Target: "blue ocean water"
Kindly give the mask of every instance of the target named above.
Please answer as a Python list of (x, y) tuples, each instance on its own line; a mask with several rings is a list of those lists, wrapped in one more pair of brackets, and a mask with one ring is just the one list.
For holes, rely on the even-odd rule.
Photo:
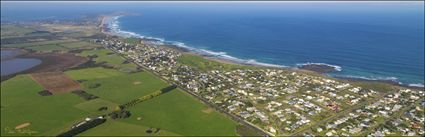
[(136, 33), (140, 35), (161, 38), (167, 41), (181, 42), (190, 47), (206, 50), (218, 55), (256, 62), (289, 66), (294, 66), (305, 63), (323, 63), (340, 66), (343, 70), (329, 74), (333, 76), (354, 77), (361, 78), (395, 80), (407, 84), (424, 84), (424, 2), (242, 2), (134, 2), (130, 3), (106, 3), (98, 5), (82, 4), (73, 4), (81, 9), (74, 11), (63, 10), (59, 16), (72, 15), (79, 13), (96, 13), (122, 11), (137, 13), (139, 15), (126, 16), (119, 18), (118, 23), (120, 30)]

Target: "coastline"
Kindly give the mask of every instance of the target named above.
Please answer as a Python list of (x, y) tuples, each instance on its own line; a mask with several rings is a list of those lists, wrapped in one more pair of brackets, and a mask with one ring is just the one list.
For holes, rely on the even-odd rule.
[(394, 80), (382, 79), (369, 78), (358, 76), (360, 77), (342, 76), (331, 76), (326, 74), (329, 72), (333, 72), (342, 71), (342, 67), (335, 65), (328, 64), (324, 63), (309, 63), (311, 62), (296, 64), (295, 67), (258, 62), (255, 60), (247, 60), (241, 59), (228, 55), (224, 52), (218, 52), (210, 51), (202, 49), (198, 49), (187, 46), (183, 42), (167, 41), (163, 40), (165, 39), (143, 36), (133, 32), (125, 31), (120, 30), (119, 25), (118, 19), (127, 15), (121, 14), (116, 15), (104, 15), (100, 16), (101, 20), (100, 24), (100, 28), (101, 32), (107, 35), (120, 37), (125, 38), (136, 38), (150, 44), (167, 48), (187, 54), (196, 55), (208, 60), (216, 61), (222, 63), (239, 65), (260, 67), (261, 68), (284, 69), (286, 70), (302, 72), (312, 72), (319, 75), (326, 77), (343, 80), (349, 81), (374, 82), (383, 83), (391, 85), (396, 86), (415, 89), (425, 90), (424, 84), (405, 84)]

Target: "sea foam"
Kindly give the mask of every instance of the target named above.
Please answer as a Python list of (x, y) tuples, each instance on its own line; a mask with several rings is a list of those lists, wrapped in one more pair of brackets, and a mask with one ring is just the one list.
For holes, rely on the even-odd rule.
[(306, 63), (302, 63), (296, 64), (296, 66), (300, 66), (311, 65), (319, 65), (326, 66), (334, 68), (334, 70), (338, 71), (342, 71), (342, 67), (335, 65), (333, 65), (325, 63), (314, 63), (308, 62)]
[(129, 38), (130, 37), (146, 39), (153, 40), (157, 41), (157, 44), (169, 44), (174, 46), (183, 48), (195, 53), (198, 54), (212, 58), (221, 59), (237, 63), (249, 65), (255, 65), (267, 67), (275, 67), (279, 68), (286, 67), (288, 66), (274, 64), (259, 62), (253, 59), (242, 59), (229, 55), (225, 52), (220, 52), (203, 49), (196, 48), (189, 46), (182, 42), (172, 41), (167, 41), (163, 38), (144, 36), (133, 32), (121, 30), (120, 27), (118, 19), (122, 17), (123, 16), (116, 16), (109, 18), (112, 20), (108, 20), (108, 26), (112, 33), (115, 35)]
[[(174, 41), (167, 41), (163, 38), (161, 38), (146, 36), (141, 35), (134, 32), (126, 31), (120, 29), (120, 23), (118, 20), (123, 16), (113, 16), (108, 21), (108, 28), (111, 29), (112, 34), (124, 37), (131, 37), (152, 40), (154, 40), (156, 44), (169, 44), (178, 47), (186, 49), (194, 53), (206, 56), (210, 58), (222, 59), (233, 62), (248, 65), (253, 65), (269, 67), (284, 68), (288, 68), (288, 66), (259, 62), (253, 59), (243, 59), (239, 58), (229, 55), (225, 52), (220, 52), (203, 49), (196, 48), (189, 46), (182, 42)], [(392, 81), (397, 83), (403, 86), (403, 83), (399, 82), (397, 77), (367, 77), (363, 76), (343, 75), (339, 75), (335, 77), (347, 78), (351, 78), (368, 80), (381, 81)], [(323, 65), (328, 66), (333, 68), (337, 71), (341, 71), (343, 70), (341, 66), (334, 65), (325, 63), (316, 63), (309, 62), (303, 63), (296, 64), (295, 68), (300, 66), (309, 65)], [(420, 83), (416, 83), (414, 84), (407, 84), (408, 86), (415, 87), (424, 87), (424, 85)]]

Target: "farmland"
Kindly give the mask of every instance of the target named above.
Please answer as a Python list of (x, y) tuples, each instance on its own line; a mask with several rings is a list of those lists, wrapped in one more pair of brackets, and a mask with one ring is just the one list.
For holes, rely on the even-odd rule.
[(149, 134), (145, 132), (150, 128), (148, 127), (126, 123), (118, 121), (108, 121), (108, 122), (88, 131), (84, 132), (78, 136), (120, 136), (124, 135), (131, 136), (180, 136), (177, 134), (162, 130), (160, 132), (153, 134)]
[(125, 62), (123, 58), (109, 50), (105, 49), (100, 49), (96, 50), (86, 50), (82, 52), (79, 54), (80, 56), (89, 57), (90, 56), (95, 58), (93, 59), (96, 63), (100, 63), (104, 62), (113, 67), (121, 71), (125, 72), (129, 72), (136, 71), (137, 66), (135, 64), (127, 62), (127, 63)]
[[(101, 98), (88, 101), (85, 101), (78, 97), (70, 93), (55, 94), (51, 96), (41, 96), (36, 93), (44, 89), (29, 77), (29, 75), (21, 75), (11, 79), (2, 83), (2, 135), (29, 135), (31, 134), (9, 134), (4, 130), (13, 128), (21, 123), (30, 122), (28, 129), (35, 132), (30, 135), (56, 135), (77, 121), (89, 116), (101, 115), (114, 110), (118, 105), (161, 89), (169, 85), (147, 72), (131, 73), (123, 73), (113, 69), (97, 68), (88, 68), (84, 69), (67, 71), (65, 74), (75, 80), (83, 80), (82, 85), (85, 91), (98, 96)], [(209, 108), (180, 90), (176, 89), (146, 102), (141, 103), (130, 109), (132, 115), (130, 118), (121, 120), (111, 120), (100, 126), (88, 131), (81, 135), (92, 135), (113, 134), (120, 135), (121, 132), (111, 133), (111, 129), (140, 129), (138, 130), (120, 130), (123, 133), (137, 135), (147, 134), (144, 129), (155, 128), (161, 128), (160, 133), (148, 135), (214, 135), (218, 134), (223, 135), (236, 135), (236, 123), (215, 111), (210, 109), (208, 112), (202, 111)], [(104, 112), (98, 112), (99, 107), (108, 107), (108, 111)], [(96, 88), (89, 88), (92, 83), (98, 83), (101, 85)], [(138, 121), (137, 117), (143, 117)], [(58, 127), (53, 129), (49, 127)]]
[[(75, 122), (83, 118), (88, 113), (73, 107), (75, 105), (84, 101), (77, 96), (70, 94), (59, 94), (51, 96), (41, 96), (36, 92), (38, 92), (44, 89), (29, 77), (29, 75), (21, 75), (1, 83), (1, 131), (1, 135), (12, 135), (16, 136), (27, 135), (43, 135), (52, 136), (58, 134), (63, 129), (69, 126)], [(29, 126), (21, 130), (14, 130), (14, 127), (23, 123), (30, 123)]]
[[(207, 107), (195, 99), (178, 89), (176, 89), (169, 92), (137, 105), (129, 109), (133, 116), (119, 121), (136, 126), (151, 127), (155, 127), (182, 135), (236, 135), (236, 123), (215, 111), (203, 112)], [(85, 87), (89, 87), (92, 83), (98, 83), (102, 86), (93, 89), (87, 88), (86, 91), (96, 95), (103, 99), (113, 102), (121, 104), (131, 100), (151, 93), (169, 85), (147, 72), (143, 72), (128, 74), (111, 69), (93, 68), (77, 70), (65, 72), (71, 77), (77, 80), (80, 79), (91, 78), (81, 84)], [(93, 129), (102, 131), (111, 127), (103, 125)], [(81, 74), (88, 74), (88, 72), (99, 72), (97, 73), (92, 73), (92, 76), (80, 75)], [(123, 125), (118, 123), (109, 123), (105, 125), (115, 126), (116, 124)], [(78, 106), (88, 106), (86, 104)], [(136, 119), (141, 116), (141, 120)], [(95, 108), (90, 109), (94, 110)]]
[[(236, 136), (236, 123), (225, 117), (221, 114), (213, 110), (208, 110), (209, 108), (202, 104), (179, 89), (176, 89), (161, 96), (142, 103), (129, 109), (133, 114), (130, 118), (122, 120), (129, 123), (151, 127), (159, 127), (168, 131), (183, 135), (199, 135)], [(141, 120), (136, 120), (139, 116)]]
[[(91, 100), (86, 100), (70, 92), (77, 88), (66, 88), (66, 85), (56, 84), (56, 85), (67, 90), (43, 97), (39, 92), (48, 89), (48, 82), (36, 83), (47, 79), (46, 75), (30, 74), (20, 74), (1, 83), (1, 135), (22, 136), (30, 135), (43, 136), (55, 136), (67, 130), (72, 126), (88, 117), (94, 117), (107, 114), (117, 110), (120, 105), (170, 86), (164, 81), (149, 72), (140, 70), (137, 66), (111, 51), (91, 42), (90, 39), (79, 39), (78, 33), (64, 34), (57, 28), (51, 28), (55, 31), (37, 32), (35, 26), (20, 27), (19, 32), (12, 32), (16, 26), (2, 27), (2, 38), (13, 43), (2, 44), (1, 47), (25, 49), (32, 52), (30, 56), (47, 56), (56, 51), (55, 55), (72, 55), (84, 57), (94, 64), (70, 69), (61, 69), (58, 74), (62, 77), (66, 77), (72, 79), (74, 85), (78, 83), (78, 89), (98, 97)], [(131, 115), (128, 119), (108, 119), (106, 123), (82, 133), (81, 136), (107, 135), (131, 135), (154, 136), (223, 135), (236, 135), (236, 127), (237, 123), (212, 109), (179, 89), (175, 89), (129, 108)], [(63, 35), (71, 35), (66, 37)], [(47, 38), (47, 36), (55, 36)], [(152, 130), (152, 133), (147, 132)]]
[[(129, 74), (123, 73), (118, 76), (114, 76), (103, 78), (87, 80), (78, 78), (79, 75), (75, 76), (71, 74), (77, 74), (78, 72), (69, 71), (68, 74), (75, 79), (81, 81), (85, 81), (82, 84), (86, 91), (90, 93), (111, 101), (119, 103), (125, 103), (131, 100), (148, 94), (161, 89), (162, 88), (167, 86), (167, 84), (159, 79), (150, 74), (146, 72), (142, 72)], [(93, 77), (98, 77), (100, 76), (93, 75)], [(80, 72), (85, 70), (76, 70)], [(89, 67), (88, 71), (91, 71)]]

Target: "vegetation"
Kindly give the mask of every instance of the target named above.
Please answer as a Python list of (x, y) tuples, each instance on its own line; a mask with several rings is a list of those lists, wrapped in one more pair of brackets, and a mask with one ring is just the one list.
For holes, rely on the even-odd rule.
[[(220, 136), (236, 136), (236, 127), (237, 123), (226, 117), (218, 112), (213, 110), (208, 112), (204, 111), (207, 107), (194, 98), (185, 93), (179, 89), (175, 89), (168, 93), (144, 102), (128, 109), (133, 113), (130, 117), (121, 121), (138, 125), (142, 125), (148, 127), (156, 127), (182, 135), (189, 136), (213, 136), (211, 135)], [(140, 116), (141, 120), (137, 120)]]
[(251, 137), (255, 137), (253, 136), (257, 137), (261, 137), (261, 135), (251, 129), (250, 129), (247, 127), (242, 125), (238, 125), (237, 127), (237, 131), (238, 135), (246, 137), (246, 136)]
[[(215, 111), (204, 112), (205, 105), (181, 91), (163, 81), (149, 72), (138, 72), (138, 67), (134, 64), (109, 50), (101, 48), (82, 37), (91, 36), (95, 32), (81, 33), (81, 28), (77, 28), (74, 32), (59, 32), (63, 29), (74, 29), (69, 26), (42, 26), (47, 31), (38, 31), (34, 28), (24, 28), (20, 30), (15, 26), (6, 27), (2, 25), (2, 40), (7, 34), (10, 44), (2, 44), (2, 47), (9, 47), (22, 48), (42, 52), (50, 52), (57, 51), (75, 53), (81, 56), (92, 58), (92, 63), (102, 65), (90, 65), (69, 70), (64, 73), (79, 82), (85, 92), (75, 92), (78, 96), (69, 93), (53, 94), (49, 96), (39, 96), (43, 88), (35, 82), (27, 75), (19, 75), (1, 83), (1, 135), (10, 135), (19, 136), (23, 135), (54, 136), (69, 130), (71, 126), (82, 121), (86, 117), (92, 117), (111, 114), (110, 118), (129, 117), (125, 119), (108, 119), (107, 122), (83, 132), (81, 135), (142, 135), (154, 136), (175, 135), (236, 135), (236, 123)], [(146, 97), (150, 98), (130, 109), (121, 110), (118, 106), (135, 99)], [(27, 124), (26, 128), (20, 129), (14, 128), (21, 124)], [(3, 30), (12, 31), (20, 31), (15, 33), (5, 32)], [(138, 42), (133, 39), (128, 39), (128, 42)], [(33, 38), (40, 38), (33, 42)], [(104, 66), (113, 66), (108, 69)]]
[(129, 136), (177, 136), (179, 135), (162, 129), (161, 130), (161, 131), (157, 133), (151, 134), (146, 133), (145, 131), (149, 129), (149, 127), (141, 126), (142, 125), (131, 124), (123, 122), (121, 122), (117, 120), (109, 120), (103, 124), (82, 133), (77, 136), (120, 136), (124, 135)]
[[(92, 77), (85, 82), (81, 83), (85, 88), (85, 91), (89, 93), (97, 96), (101, 98), (105, 99), (121, 104), (126, 103), (131, 100), (135, 99), (139, 97), (147, 95), (159, 90), (162, 88), (167, 86), (167, 84), (148, 72), (143, 72), (127, 74), (126, 73), (112, 72), (111, 75), (106, 75), (110, 77), (105, 77), (104, 73), (95, 73), (91, 74), (87, 72), (83, 72), (86, 70), (92, 72), (91, 68), (87, 69), (67, 71), (66, 73), (74, 79), (78, 80), (83, 78)], [(97, 83), (102, 86), (95, 88), (87, 88), (91, 85)], [(112, 69), (104, 69), (99, 72), (110, 70)], [(99, 68), (95, 68), (93, 69), (99, 70)], [(78, 76), (84, 76), (81, 78)], [(97, 79), (93, 79), (94, 78), (99, 78)], [(88, 75), (81, 75), (86, 74)]]
[(215, 69), (223, 69), (225, 70), (243, 68), (254, 68), (256, 67), (249, 66), (245, 66), (236, 64), (224, 63), (206, 59), (200, 56), (188, 54), (183, 54), (179, 59), (178, 57), (178, 62), (183, 64), (186, 65), (193, 67), (202, 71), (205, 71)]
[(16, 25), (1, 25), (1, 36), (2, 40), (4, 38), (15, 37), (24, 36), (24, 35), (32, 32), (36, 30), (33, 29), (28, 27), (24, 27)]
[(96, 119), (98, 118), (94, 119), (93, 120), (87, 121), (81, 125), (78, 126), (73, 128), (70, 130), (65, 132), (58, 135), (60, 137), (67, 137), (76, 136), (78, 134), (95, 127), (105, 122), (107, 120), (105, 119)]
[(88, 50), (84, 51), (79, 54), (81, 56), (89, 57), (93, 57), (95, 62), (98, 63), (106, 62), (107, 64), (112, 66), (112, 67), (117, 69), (123, 72), (132, 72), (137, 71), (137, 65), (136, 65), (132, 63), (125, 63), (125, 59), (120, 56), (116, 54), (109, 50), (105, 49), (100, 49), (96, 50)]
[[(84, 101), (83, 99), (71, 94), (57, 94), (50, 96), (41, 96), (37, 93), (44, 89), (40, 86), (27, 75), (20, 75), (1, 83), (1, 135), (11, 135), (15, 136), (32, 135), (38, 135), (55, 136), (62, 130), (87, 115), (88, 113), (85, 112), (73, 107), (75, 105)], [(24, 129), (20, 130), (15, 130), (15, 127), (24, 123), (30, 123), (30, 125)]]
[[(90, 113), (91, 116), (95, 116), (104, 115), (113, 111), (118, 110), (118, 104), (115, 103), (110, 101), (99, 98), (88, 101), (84, 102), (83, 102), (74, 106), (75, 107), (79, 109), (83, 110), (89, 113)], [(103, 111), (99, 111), (100, 108), (103, 108), (102, 107), (107, 109)]]
[(90, 94), (82, 90), (76, 90), (71, 92), (86, 100), (92, 100), (98, 98), (97, 96)]

